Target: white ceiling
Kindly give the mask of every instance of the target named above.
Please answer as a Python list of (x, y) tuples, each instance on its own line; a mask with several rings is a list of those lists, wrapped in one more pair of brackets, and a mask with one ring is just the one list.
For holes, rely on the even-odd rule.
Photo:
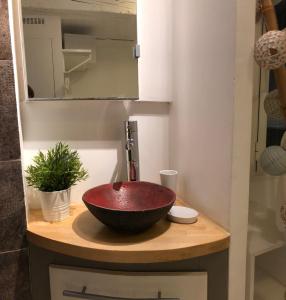
[(136, 14), (136, 0), (47, 0), (22, 0), (22, 7), (29, 8), (51, 9), (60, 10), (88, 11), (117, 13), (128, 14)]
[[(39, 14), (48, 15), (57, 15), (61, 17), (63, 34), (64, 33), (85, 34), (94, 35), (98, 38), (104, 38), (130, 40), (136, 40), (137, 34), (136, 23), (136, 14), (123, 13), (122, 7), (123, 3), (129, 4), (129, 9), (131, 6), (131, 2), (135, 7), (136, 12), (136, 0), (128, 1), (118, 0), (103, 0), (99, 1), (87, 0), (75, 0), (78, 1), (89, 1), (93, 2), (92, 9), (87, 10), (87, 5), (69, 0), (56, 0), (58, 1), (50, 0), (49, 1), (43, 0), (22, 0), (23, 16)], [(117, 3), (118, 7), (117, 13), (114, 12), (114, 7), (111, 9), (99, 10), (98, 2)], [(71, 3), (76, 5), (67, 5)]]

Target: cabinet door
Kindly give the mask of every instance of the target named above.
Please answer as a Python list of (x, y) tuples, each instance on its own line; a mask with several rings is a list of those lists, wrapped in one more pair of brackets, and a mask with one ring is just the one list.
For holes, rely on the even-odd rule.
[[(103, 271), (84, 269), (77, 269), (59, 266), (50, 266), (50, 278), (51, 300), (86, 299), (102, 300), (109, 296), (109, 300), (121, 299), (149, 299), (190, 300), (207, 300), (207, 273), (203, 272), (166, 272), (162, 273), (128, 272)], [(87, 289), (83, 290), (84, 286)]]
[(52, 43), (52, 39), (47, 38), (43, 38), (27, 38), (25, 43), (26, 53), (27, 81), (29, 85), (33, 90), (36, 98), (55, 98), (54, 75), (53, 56)]
[(146, 101), (171, 101), (172, 99), (172, 44), (172, 0), (137, 0), (137, 18), (138, 42), (140, 45), (140, 56), (138, 64), (139, 80), (139, 99)]
[(23, 26), (25, 50), (27, 74), (27, 83), (33, 88), (36, 98), (47, 98), (62, 97), (64, 92), (64, 68), (62, 50), (61, 20), (59, 16), (36, 15), (24, 14), (23, 17)]

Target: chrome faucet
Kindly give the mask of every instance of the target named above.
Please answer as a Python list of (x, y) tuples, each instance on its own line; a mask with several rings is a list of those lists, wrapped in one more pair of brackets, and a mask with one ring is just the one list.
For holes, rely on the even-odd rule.
[(136, 181), (140, 179), (139, 172), (139, 159), (138, 142), (138, 138), (137, 121), (126, 121), (124, 122), (125, 134), (125, 143), (126, 155), (127, 169), (127, 173), (128, 181)]

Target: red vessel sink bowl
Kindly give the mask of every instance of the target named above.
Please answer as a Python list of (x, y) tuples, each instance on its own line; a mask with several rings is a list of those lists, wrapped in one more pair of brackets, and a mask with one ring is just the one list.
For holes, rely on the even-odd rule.
[(147, 182), (133, 181), (135, 182), (120, 182), (111, 184), (107, 184), (96, 187), (89, 190), (83, 195), (83, 200), (89, 211), (104, 224), (118, 231), (135, 232), (140, 232), (150, 227), (166, 215), (175, 202), (176, 196), (173, 191), (163, 186)]

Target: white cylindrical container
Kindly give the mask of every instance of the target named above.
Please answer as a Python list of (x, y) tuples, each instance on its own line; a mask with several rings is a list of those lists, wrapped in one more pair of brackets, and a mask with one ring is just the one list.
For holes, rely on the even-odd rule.
[(43, 216), (46, 221), (50, 222), (61, 221), (67, 218), (69, 215), (70, 209), (69, 211), (70, 205), (70, 194), (71, 190), (70, 188), (65, 190), (52, 192), (46, 192), (38, 191), (38, 195), (40, 199), (42, 210)]
[(177, 181), (177, 177), (178, 173), (176, 170), (161, 170), (160, 173), (161, 185), (162, 185), (176, 192)]
[(26, 193), (27, 203), (30, 210), (37, 210), (41, 209), (41, 205), (40, 201), (39, 192), (38, 190), (31, 186), (26, 186)]

